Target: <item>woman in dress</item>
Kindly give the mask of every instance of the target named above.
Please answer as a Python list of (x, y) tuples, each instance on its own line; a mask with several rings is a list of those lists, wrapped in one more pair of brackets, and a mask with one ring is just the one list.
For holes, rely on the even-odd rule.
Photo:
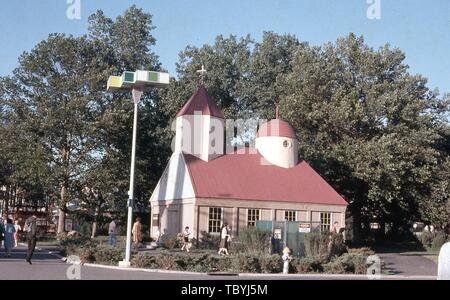
[(138, 217), (137, 217), (132, 229), (133, 238), (133, 242), (136, 248), (138, 248), (140, 243), (142, 240), (142, 232), (141, 234), (142, 228), (141, 219)]
[(228, 245), (228, 236), (229, 238), (228, 229), (228, 224), (226, 223), (224, 223), (221, 228), (219, 249), (218, 254), (220, 255), (225, 254), (223, 255), (228, 255), (228, 249), (227, 251)]
[(19, 222), (20, 221), (16, 220), (14, 226), (15, 230), (14, 237), (15, 243), (15, 247), (19, 246), (18, 245), (19, 239), (19, 231), (23, 230), (22, 229), (20, 225), (19, 226)]
[(7, 224), (5, 225), (4, 236), (4, 244), (6, 255), (6, 257), (10, 257), (11, 255), (11, 249), (14, 247), (15, 243), (14, 237), (15, 229), (13, 223), (11, 219), (7, 219)]

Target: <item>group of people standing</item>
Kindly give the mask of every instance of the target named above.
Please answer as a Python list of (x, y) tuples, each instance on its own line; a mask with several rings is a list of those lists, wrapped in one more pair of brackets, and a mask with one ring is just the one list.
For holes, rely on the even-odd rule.
[(26, 220), (24, 228), (21, 227), (18, 220), (14, 221), (10, 218), (6, 218), (4, 222), (0, 217), (0, 250), (2, 247), (2, 242), (5, 249), (5, 257), (11, 257), (11, 250), (18, 246), (19, 240), (19, 233), (23, 230), (26, 234), (28, 245), (28, 249), (26, 258), (26, 262), (32, 265), (31, 260), (36, 244), (36, 232), (37, 234), (36, 216), (33, 215)]

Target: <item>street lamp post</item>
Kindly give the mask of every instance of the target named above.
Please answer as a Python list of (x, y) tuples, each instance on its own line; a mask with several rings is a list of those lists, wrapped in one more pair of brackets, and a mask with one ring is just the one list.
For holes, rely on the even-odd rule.
[(134, 199), (134, 184), (135, 162), (136, 148), (137, 128), (138, 106), (139, 102), (144, 91), (155, 87), (164, 87), (168, 85), (170, 79), (168, 73), (137, 70), (139, 71), (133, 72), (126, 71), (120, 76), (110, 76), (108, 80), (107, 89), (109, 91), (122, 90), (131, 90), (134, 104), (133, 132), (132, 141), (131, 167), (130, 170), (130, 182), (127, 205), (128, 210), (127, 223), (126, 251), (124, 260), (118, 263), (120, 267), (129, 267), (131, 258), (131, 239), (132, 223)]

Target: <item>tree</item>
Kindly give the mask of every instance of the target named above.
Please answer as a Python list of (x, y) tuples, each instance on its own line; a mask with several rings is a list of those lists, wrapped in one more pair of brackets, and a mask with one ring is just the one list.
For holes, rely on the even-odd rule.
[(435, 184), (443, 180), (435, 175), (442, 167), (442, 160), (448, 153), (434, 148), (441, 136), (438, 129), (446, 123), (441, 111), (435, 108), (443, 103), (427, 87), (424, 77), (409, 75), (407, 66), (403, 62), (405, 56), (399, 49), (392, 49), (387, 45), (376, 51), (368, 47), (362, 38), (351, 34), (346, 38), (340, 39), (334, 44), (328, 44), (323, 47), (306, 48), (297, 52), (293, 62), (293, 71), (280, 81), (284, 95), (281, 106), (284, 117), (294, 125), (300, 137), (302, 156), (313, 164), (350, 202), (349, 208), (355, 220), (356, 234), (360, 233), (359, 225), (363, 222), (367, 230), (370, 222), (393, 223), (393, 229), (406, 228), (414, 220), (424, 217), (419, 208), (428, 201), (438, 203), (436, 198), (430, 199), (431, 196), (442, 197), (432, 193)]

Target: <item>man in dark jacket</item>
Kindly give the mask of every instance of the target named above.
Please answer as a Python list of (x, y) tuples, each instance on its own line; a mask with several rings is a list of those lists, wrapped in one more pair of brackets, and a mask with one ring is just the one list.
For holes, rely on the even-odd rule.
[(26, 233), (28, 248), (26, 259), (27, 260), (25, 261), (32, 265), (31, 260), (32, 256), (34, 252), (36, 244), (36, 237), (37, 231), (36, 216), (34, 215), (27, 219), (25, 223), (24, 230)]

